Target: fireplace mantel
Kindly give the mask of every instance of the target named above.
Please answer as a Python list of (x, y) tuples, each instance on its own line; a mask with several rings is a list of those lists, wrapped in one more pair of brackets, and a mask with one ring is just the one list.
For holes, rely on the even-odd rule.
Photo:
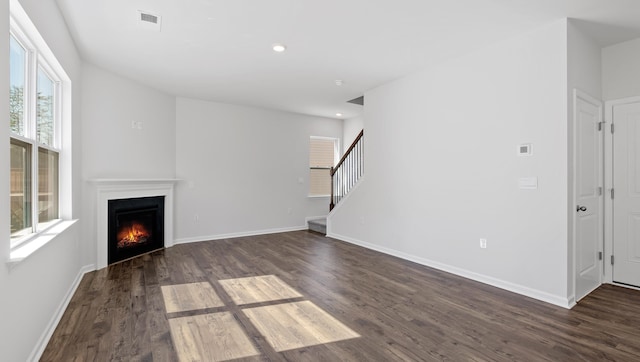
[(147, 185), (162, 184), (167, 183), (174, 184), (182, 180), (179, 179), (172, 179), (168, 178), (164, 179), (105, 179), (89, 179), (88, 182), (99, 186), (120, 186), (143, 185)]
[(115, 199), (161, 196), (165, 196), (165, 220), (164, 243), (165, 247), (172, 247), (174, 242), (173, 231), (173, 207), (174, 185), (181, 180), (175, 179), (91, 179), (87, 181), (96, 187), (97, 198), (96, 241), (97, 243), (96, 248), (97, 254), (96, 265), (97, 269), (101, 269), (107, 266), (108, 250), (108, 201)]

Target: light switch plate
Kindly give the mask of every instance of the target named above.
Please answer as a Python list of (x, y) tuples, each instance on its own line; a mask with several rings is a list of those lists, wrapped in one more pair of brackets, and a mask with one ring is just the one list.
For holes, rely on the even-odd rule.
[(538, 178), (536, 177), (523, 177), (518, 180), (518, 183), (519, 189), (537, 189), (538, 187)]

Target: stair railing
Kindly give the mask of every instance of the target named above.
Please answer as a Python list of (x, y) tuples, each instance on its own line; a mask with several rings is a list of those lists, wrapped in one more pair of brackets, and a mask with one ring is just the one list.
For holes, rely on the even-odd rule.
[(332, 210), (335, 206), (351, 189), (358, 181), (363, 174), (364, 170), (364, 137), (363, 139), (364, 130), (362, 130), (334, 168), (333, 166), (330, 171), (331, 179), (331, 187), (330, 210)]

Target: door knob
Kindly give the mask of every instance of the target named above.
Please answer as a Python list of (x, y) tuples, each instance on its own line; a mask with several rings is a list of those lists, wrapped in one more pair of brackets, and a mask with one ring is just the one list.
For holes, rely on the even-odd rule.
[(586, 206), (582, 206), (578, 205), (577, 208), (578, 213), (580, 211), (587, 211), (587, 207)]

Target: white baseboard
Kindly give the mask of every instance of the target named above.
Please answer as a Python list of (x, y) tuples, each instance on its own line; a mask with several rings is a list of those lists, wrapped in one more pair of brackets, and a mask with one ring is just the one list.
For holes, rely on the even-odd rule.
[(234, 233), (222, 234), (207, 236), (202, 236), (186, 238), (174, 239), (174, 245), (179, 244), (207, 241), (216, 240), (226, 239), (259, 235), (279, 233), (304, 230), (308, 229), (308, 225), (303, 225), (305, 226), (301, 226), (282, 228), (278, 228), (262, 230), (251, 231)]
[(96, 270), (95, 265), (92, 264), (81, 267), (74, 281), (66, 294), (64, 299), (58, 307), (56, 311), (35, 347), (32, 351), (27, 361), (38, 361), (41, 357), (47, 345), (55, 330), (78, 287), (84, 275), (89, 272)]
[(615, 286), (627, 288), (627, 289), (640, 290), (640, 287), (638, 287), (626, 284), (619, 283), (614, 281), (615, 282), (608, 283), (606, 284), (610, 284)]
[(469, 279), (529, 297), (558, 306), (568, 309), (572, 308), (576, 304), (573, 297), (567, 298), (555, 295), (542, 291), (499, 279), (480, 274), (464, 269), (419, 257), (395, 250), (341, 235), (331, 233), (326, 236), (336, 239), (406, 260), (453, 274)]

